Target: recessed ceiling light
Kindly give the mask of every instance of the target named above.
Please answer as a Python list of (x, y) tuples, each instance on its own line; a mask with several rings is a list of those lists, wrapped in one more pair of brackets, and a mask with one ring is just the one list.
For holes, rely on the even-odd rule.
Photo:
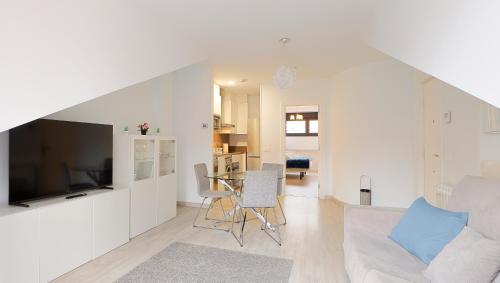
[(230, 85), (235, 85), (236, 83), (237, 82), (230, 80), (232, 81), (228, 81), (227, 84)]
[(244, 83), (248, 81), (248, 79), (244, 78), (243, 78), (239, 81), (242, 83)]
[(283, 44), (285, 44), (289, 42), (290, 42), (291, 39), (287, 37), (283, 37), (279, 39), (279, 42)]

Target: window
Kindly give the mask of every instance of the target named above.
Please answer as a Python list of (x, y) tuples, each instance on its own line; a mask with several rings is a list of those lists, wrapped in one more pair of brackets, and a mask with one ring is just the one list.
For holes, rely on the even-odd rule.
[(286, 136), (318, 136), (318, 112), (309, 112), (305, 113), (286, 113)]
[(306, 121), (287, 121), (286, 124), (286, 132), (292, 134), (305, 134), (306, 132)]
[(318, 134), (318, 120), (309, 120), (309, 133), (313, 133)]

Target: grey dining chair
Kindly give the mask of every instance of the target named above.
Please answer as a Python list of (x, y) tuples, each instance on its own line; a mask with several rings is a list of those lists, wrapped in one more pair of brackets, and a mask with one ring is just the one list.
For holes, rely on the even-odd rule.
[[(259, 208), (263, 213), (264, 222), (263, 229), (269, 236), (281, 246), (281, 237), (277, 226), (274, 227), (272, 232), (268, 226), (268, 210), (272, 208), (275, 213), (275, 208), (277, 200), (276, 196), (277, 192), (278, 178), (278, 172), (271, 170), (269, 171), (247, 171), (245, 174), (245, 179), (242, 192), (240, 196), (236, 197), (236, 202), (233, 217), (233, 222), (231, 228), (231, 232), (241, 246), (243, 246), (243, 235), (245, 224), (247, 220), (247, 212), (250, 208), (256, 215)], [(235, 223), (239, 223), (239, 235), (235, 235)], [(276, 213), (273, 214), (276, 221)], [(276, 236), (270, 233), (275, 232)]]
[[(193, 222), (193, 227), (205, 228), (209, 229), (218, 230), (222, 230), (228, 232), (230, 229), (224, 229), (216, 227), (217, 224), (223, 222), (230, 222), (225, 211), (222, 203), (222, 199), (227, 198), (232, 202), (231, 197), (233, 192), (227, 191), (219, 191), (210, 189), (210, 179), (206, 176), (208, 176), (208, 172), (207, 167), (205, 163), (201, 163), (199, 164), (195, 164), (194, 167), (196, 177), (197, 185), (197, 191), (199, 196), (203, 198), (203, 200), (199, 208), (196, 216)], [(216, 222), (211, 226), (198, 225), (197, 222), (199, 215), (207, 198), (210, 198), (211, 200), (210, 204), (205, 214), (205, 220), (211, 220)], [(216, 202), (219, 202), (224, 218), (225, 219), (209, 218), (208, 215), (209, 211), (213, 208)]]
[(286, 225), (287, 222), (285, 214), (279, 198), (279, 197), (282, 193), (282, 182), (284, 175), (284, 165), (280, 164), (272, 163), (263, 163), (262, 166), (262, 170), (265, 171), (273, 170), (278, 172), (278, 177), (279, 177), (278, 181), (277, 190), (277, 197), (278, 205), (279, 207), (284, 220), (281, 224), (280, 222), (279, 225)]

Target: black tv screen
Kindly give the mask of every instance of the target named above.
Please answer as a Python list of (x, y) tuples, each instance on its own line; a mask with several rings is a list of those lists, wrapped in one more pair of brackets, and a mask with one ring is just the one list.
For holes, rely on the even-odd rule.
[(113, 127), (109, 125), (40, 119), (9, 130), (9, 202), (13, 204), (27, 201), (77, 192), (105, 186), (112, 184)]

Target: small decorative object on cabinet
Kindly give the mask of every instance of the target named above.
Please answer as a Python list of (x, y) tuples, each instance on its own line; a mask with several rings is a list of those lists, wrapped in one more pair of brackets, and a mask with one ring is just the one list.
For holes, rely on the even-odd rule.
[(139, 129), (141, 133), (141, 135), (146, 135), (150, 127), (148, 123), (146, 122), (144, 122), (144, 123), (137, 126)]
[(176, 205), (177, 201), (176, 192), (176, 143), (174, 138), (170, 138), (157, 136), (127, 135), (115, 136), (115, 154), (114, 179), (116, 184), (130, 187), (130, 237), (132, 238), (176, 216)]

